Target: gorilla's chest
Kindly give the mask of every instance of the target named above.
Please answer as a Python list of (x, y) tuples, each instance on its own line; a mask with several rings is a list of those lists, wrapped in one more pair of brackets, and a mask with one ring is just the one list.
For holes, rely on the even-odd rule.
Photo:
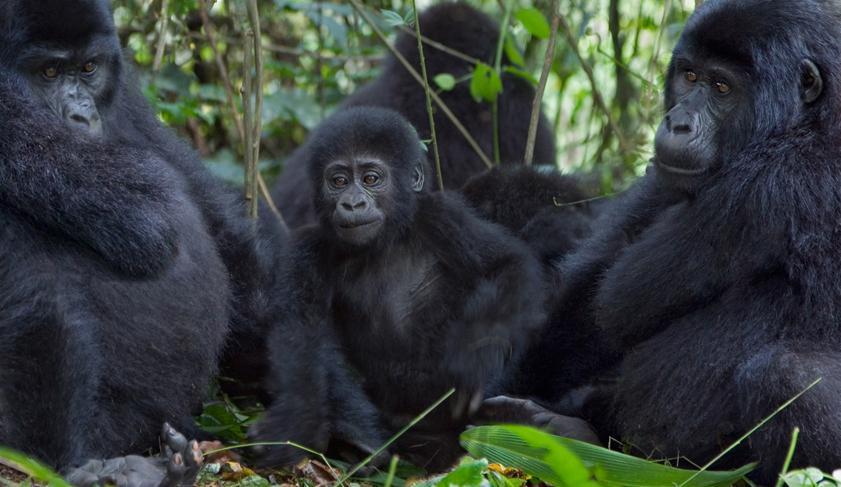
[(421, 327), (432, 325), (431, 321), (436, 321), (433, 316), (441, 287), (436, 285), (441, 275), (437, 259), (426, 253), (406, 251), (401, 253), (391, 253), (376, 260), (347, 266), (342, 270), (343, 274), (337, 279), (332, 307), (333, 321), (343, 335), (366, 340), (380, 340), (385, 339), (411, 342)]

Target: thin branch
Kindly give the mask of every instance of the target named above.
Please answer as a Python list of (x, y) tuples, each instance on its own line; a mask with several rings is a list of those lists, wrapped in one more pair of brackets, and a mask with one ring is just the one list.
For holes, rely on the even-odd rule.
[[(421, 35), (421, 38), (424, 44), (428, 46), (474, 65), (478, 64), (482, 61), (478, 59), (451, 48), (439, 42), (433, 40), (425, 36)], [(416, 32), (405, 26), (400, 26), (400, 29), (413, 37), (417, 38)]]
[[(394, 46), (389, 43), (387, 38), (374, 21), (365, 10), (359, 0), (349, 0), (353, 6), (360, 14), (381, 41), (419, 84), (423, 85), (423, 79), (414, 68), (398, 50)], [(489, 169), (493, 167), (493, 163), (483, 151), (476, 141), (440, 97), (433, 90), (430, 95), (436, 104), (464, 138), (472, 149)]]
[(153, 62), (152, 71), (156, 74), (160, 69), (162, 64), (166, 43), (166, 34), (169, 15), (168, 14), (168, 8), (169, 0), (162, 0), (159, 25), (158, 40), (155, 57)]
[(609, 108), (605, 102), (594, 76), (593, 69), (586, 61), (580, 51), (577, 40), (564, 16), (559, 14), (559, 25), (567, 43), (575, 55), (590, 82), (593, 100), (597, 107), (603, 112), (607, 119), (608, 125), (616, 135), (622, 149), (627, 146), (624, 136), (613, 117)]
[(531, 166), (533, 162), (537, 131), (539, 121), (541, 112), (542, 101), (554, 57), (557, 35), (559, 29), (560, 17), (557, 0), (553, 0), (551, 6), (552, 12), (551, 33), (546, 52), (539, 82), (532, 105), (531, 112), (531, 117), (529, 125), (524, 162), (525, 166)]
[(244, 130), (243, 153), (245, 160), (244, 183), (244, 195), (248, 208), (248, 213), (251, 218), (257, 218), (258, 200), (255, 193), (256, 182), (257, 162), (254, 158), (254, 144), (253, 115), (251, 104), (252, 95), (255, 90), (254, 81), (252, 77), (252, 69), (255, 46), (253, 30), (249, 27), (244, 34), (244, 44), (243, 81), (241, 89), (243, 113), (242, 117)]
[[(210, 47), (214, 55), (214, 59), (221, 77), (226, 97), (240, 140), (245, 140), (245, 130), (236, 105), (233, 88), (227, 67), (216, 45), (216, 32), (215, 27), (210, 18), (208, 12), (206, 0), (199, 0), (199, 12), (205, 32), (206, 40)], [(257, 181), (260, 192), (270, 209), (274, 214), (284, 229), (288, 228), (280, 211), (275, 204), (270, 192), (262, 176), (258, 170), (257, 175)]]
[[(254, 178), (248, 181), (252, 189), (252, 194), (257, 195), (259, 186), (258, 180), (259, 171), (257, 166), (259, 162), (262, 130), (263, 88), (263, 61), (261, 45), (262, 35), (257, 0), (249, 0), (247, 5), (250, 28), (252, 33), (251, 38), (253, 46), (255, 75), (253, 81), (255, 88), (255, 104), (253, 114), (251, 144), (249, 148), (252, 154), (252, 159)], [(252, 218), (257, 218), (257, 202), (255, 198), (251, 211)]]
[(419, 17), (415, 3), (415, 0), (412, 0), (412, 6), (414, 14), (415, 31), (420, 62), (427, 111), (430, 128), (436, 173), (439, 190), (444, 191), (444, 186), (441, 165), (432, 106), (430, 93), (431, 93), (428, 81), (422, 38), (420, 32)]

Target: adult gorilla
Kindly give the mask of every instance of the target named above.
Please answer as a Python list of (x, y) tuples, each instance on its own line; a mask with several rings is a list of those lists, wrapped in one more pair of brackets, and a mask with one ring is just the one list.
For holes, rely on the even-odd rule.
[(816, 379), (823, 380), (724, 459), (731, 464), (761, 459), (755, 480), (772, 485), (785, 455), (794, 426), (802, 429), (792, 467), (812, 465), (831, 470), (841, 464), (841, 422), (841, 330), (838, 319), (841, 308), (841, 224), (841, 57), (841, 9), (837, 2), (821, 0), (709, 0), (691, 18), (673, 56), (666, 86), (666, 115), (657, 134), (655, 166), (601, 225), (601, 232), (569, 259), (566, 308), (572, 330), (597, 324), (613, 350), (627, 350), (614, 385), (599, 387), (591, 412), (602, 432), (663, 456), (681, 455), (702, 464)]
[(188, 433), (193, 429), (191, 415), (213, 374), (230, 319), (236, 328), (259, 320), (261, 272), (269, 255), (257, 247), (254, 232), (237, 198), (209, 175), (195, 155), (160, 124), (130, 80), (124, 64), (108, 4), (103, 0), (18, 0), (0, 4), (0, 62), (3, 70), (0, 98), (3, 132), (0, 138), (0, 250), (0, 442), (34, 454), (60, 468), (74, 466), (87, 459), (142, 451), (155, 444), (156, 435), (165, 420)]
[[(500, 26), (492, 19), (464, 2), (443, 2), (425, 10), (419, 17), (423, 36), (474, 58), (493, 65)], [(392, 109), (405, 117), (426, 141), (431, 138), (424, 91), (394, 56), (390, 55), (383, 60), (382, 74), (347, 98), (339, 110), (357, 106), (374, 106)], [(534, 91), (530, 83), (509, 73), (503, 76), (504, 89), (499, 98), (500, 157), (503, 163), (519, 163), (523, 159)], [(291, 154), (275, 189), (274, 197), (291, 227), (295, 227), (316, 221), (311, 188), (305, 184), (310, 143)], [(438, 110), (435, 120), (444, 184), (449, 189), (458, 189), (472, 176), (485, 170), (486, 166), (448, 119)], [(493, 155), (493, 120), (490, 104), (479, 104), (471, 98), (468, 81), (456, 85), (454, 89), (440, 94), (442, 99), (476, 140), (486, 155)], [(424, 51), (429, 79), (441, 73), (450, 73), (458, 79), (469, 75), (473, 69), (472, 63), (425, 44)], [(540, 164), (553, 164), (556, 158), (554, 137), (544, 116), (540, 118), (535, 149), (535, 160)], [(420, 66), (416, 37), (404, 32), (397, 37), (396, 48), (419, 72)], [(436, 181), (433, 173), (429, 181)]]

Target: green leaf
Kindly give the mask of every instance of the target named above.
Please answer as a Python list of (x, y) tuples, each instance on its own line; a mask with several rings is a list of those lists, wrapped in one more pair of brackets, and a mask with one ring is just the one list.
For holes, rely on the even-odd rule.
[(69, 483), (48, 467), (42, 464), (38, 461), (19, 452), (4, 447), (0, 447), (0, 458), (4, 459), (16, 469), (28, 475), (40, 483), (48, 485), (50, 487), (71, 487)]
[(456, 83), (454, 76), (448, 73), (442, 73), (437, 75), (433, 78), (435, 82), (439, 88), (445, 91), (451, 91), (454, 87)]
[(493, 102), (502, 91), (502, 82), (498, 73), (490, 66), (484, 63), (478, 63), (473, 72), (470, 85), (470, 92), (473, 98), (478, 102), (483, 100), (489, 102)]
[[(491, 461), (518, 468), (557, 486), (584, 486), (671, 487), (681, 484), (694, 475), (697, 471), (674, 468), (642, 459), (576, 440), (554, 436), (536, 429), (522, 426), (488, 426), (470, 429), (461, 435), (462, 446), (475, 457), (486, 457)], [(704, 471), (693, 478), (686, 486), (701, 487), (728, 486), (743, 477), (754, 468), (756, 464), (750, 464), (733, 471)]]
[(483, 485), (485, 481), (483, 474), (487, 469), (488, 465), (487, 459), (474, 460), (466, 457), (457, 468), (439, 480), (436, 484), (437, 487), (449, 487), (454, 486), (458, 487), (462, 486), (467, 487), (479, 487)]
[(550, 34), (550, 26), (545, 16), (537, 8), (527, 8), (518, 10), (515, 14), (515, 18), (521, 22), (526, 30), (533, 36), (542, 39), (548, 38)]
[(406, 23), (403, 17), (398, 13), (392, 10), (382, 9), (381, 11), (383, 18), (387, 25), (394, 27), (405, 25)]
[(509, 61), (521, 67), (525, 67), (525, 61), (523, 57), (518, 48), (510, 36), (506, 36), (504, 44), (504, 50), (507, 57)]
[(816, 468), (811, 467), (801, 470), (797, 470), (789, 472), (783, 475), (783, 480), (786, 486), (791, 487), (809, 487), (838, 485), (829, 475), (825, 474)]

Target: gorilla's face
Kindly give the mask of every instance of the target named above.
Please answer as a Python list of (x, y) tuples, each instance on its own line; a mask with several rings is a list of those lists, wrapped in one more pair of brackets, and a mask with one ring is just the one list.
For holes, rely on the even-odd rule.
[(37, 97), (72, 129), (80, 133), (97, 138), (103, 136), (102, 105), (107, 104), (109, 88), (115, 81), (114, 65), (112, 61), (115, 55), (110, 39), (103, 42), (90, 42), (82, 49), (66, 49), (59, 47), (29, 46), (21, 57), (19, 69), (29, 82), (30, 87)]
[(675, 53), (668, 83), (668, 110), (658, 129), (655, 140), (656, 157), (655, 162), (662, 173), (684, 185), (692, 185), (692, 181), (696, 180), (717, 168), (721, 163), (723, 139), (728, 138), (726, 132), (734, 127), (732, 117), (748, 108), (745, 100), (750, 96), (748, 83), (739, 72), (725, 63), (709, 59), (695, 59), (685, 53)]
[(341, 240), (354, 245), (366, 245), (379, 236), (385, 223), (385, 214), (380, 202), (387, 199), (394, 190), (388, 167), (383, 161), (375, 158), (352, 158), (348, 160), (340, 160), (329, 163), (324, 170), (324, 197), (331, 202), (332, 211), (331, 220), (335, 233)]

